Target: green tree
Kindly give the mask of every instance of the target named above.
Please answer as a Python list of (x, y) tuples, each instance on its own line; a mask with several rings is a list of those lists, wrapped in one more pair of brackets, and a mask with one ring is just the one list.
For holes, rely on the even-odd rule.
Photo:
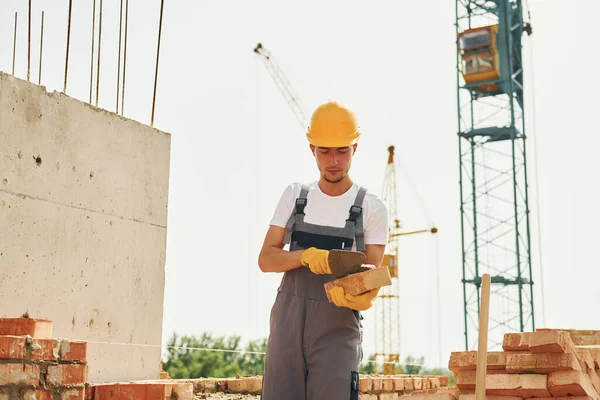
[(266, 350), (266, 339), (249, 342), (245, 349), (241, 349), (241, 340), (240, 336), (224, 337), (215, 337), (208, 333), (203, 333), (200, 337), (192, 336), (179, 336), (175, 333), (169, 340), (163, 368), (172, 378), (179, 379), (188, 378), (211, 377), (219, 378), (240, 375), (261, 374), (264, 370), (264, 355), (246, 353), (242, 351), (262, 353)]
[(403, 368), (403, 373), (411, 375), (417, 375), (421, 374), (422, 367), (424, 362), (424, 357), (417, 358), (413, 356), (407, 356), (404, 363)]

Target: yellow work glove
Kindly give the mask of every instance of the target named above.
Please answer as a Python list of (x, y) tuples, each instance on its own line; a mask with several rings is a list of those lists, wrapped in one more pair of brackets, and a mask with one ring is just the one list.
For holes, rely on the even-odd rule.
[(350, 294), (345, 294), (343, 287), (334, 287), (328, 291), (333, 303), (339, 307), (345, 307), (359, 311), (364, 311), (370, 308), (373, 304), (374, 299), (377, 297), (379, 289), (374, 289), (359, 295), (354, 296)]
[(312, 247), (303, 252), (301, 256), (301, 262), (303, 266), (307, 267), (315, 274), (331, 274), (331, 271), (328, 260), (329, 254), (329, 250), (322, 250)]

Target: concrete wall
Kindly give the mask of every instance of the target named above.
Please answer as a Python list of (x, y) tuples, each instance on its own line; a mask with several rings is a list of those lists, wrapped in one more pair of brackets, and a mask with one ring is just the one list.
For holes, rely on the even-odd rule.
[(160, 366), (160, 347), (152, 347), (94, 343), (103, 342), (161, 345), (162, 331), (165, 255), (166, 249), (168, 186), (170, 158), (170, 135), (89, 105), (59, 93), (47, 93), (43, 87), (0, 73), (0, 317), (16, 317), (28, 311), (30, 316), (54, 320), (54, 337), (89, 340), (90, 382), (158, 378)]

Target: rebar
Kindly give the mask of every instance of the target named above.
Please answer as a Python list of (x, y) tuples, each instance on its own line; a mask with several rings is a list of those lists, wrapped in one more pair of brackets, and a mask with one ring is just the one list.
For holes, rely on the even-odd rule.
[(67, 84), (68, 70), (69, 55), (70, 43), (71, 20), (72, 10), (72, 0), (69, 0), (68, 18), (67, 29), (67, 33), (66, 56), (65, 65), (64, 84), (63, 93), (66, 93)]
[(151, 126), (153, 127), (155, 111), (156, 95), (157, 86), (158, 72), (159, 61), (160, 47), (161, 40), (162, 22), (163, 16), (164, 0), (161, 0), (161, 5), (159, 23), (158, 42), (157, 49), (156, 66), (155, 70), (154, 89), (152, 107), (151, 122)]
[(40, 51), (39, 60), (38, 81), (38, 85), (42, 84), (41, 83), (42, 69), (43, 45), (44, 25), (44, 11), (42, 11), (41, 18), (40, 39)]

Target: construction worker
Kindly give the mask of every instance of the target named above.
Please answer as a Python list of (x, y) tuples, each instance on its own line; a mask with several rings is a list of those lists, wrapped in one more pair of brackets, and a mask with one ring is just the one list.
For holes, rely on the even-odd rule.
[[(358, 368), (362, 358), (362, 311), (369, 309), (378, 293), (378, 289), (356, 296), (345, 294), (343, 288), (338, 287), (330, 292), (334, 303), (328, 301), (323, 284), (333, 279), (328, 259), (329, 251), (334, 249), (357, 250), (366, 254), (366, 264), (381, 266), (388, 233), (387, 208), (379, 198), (353, 182), (349, 172), (360, 134), (354, 113), (344, 106), (333, 101), (319, 106), (312, 115), (307, 137), (320, 174), (318, 181), (308, 185), (294, 183), (286, 188), (274, 213), (259, 256), (259, 266), (263, 272), (284, 272), (272, 310), (263, 381), (262, 400), (316, 400), (320, 399), (337, 400), (358, 399)], [(283, 248), (289, 244), (289, 252)]]

